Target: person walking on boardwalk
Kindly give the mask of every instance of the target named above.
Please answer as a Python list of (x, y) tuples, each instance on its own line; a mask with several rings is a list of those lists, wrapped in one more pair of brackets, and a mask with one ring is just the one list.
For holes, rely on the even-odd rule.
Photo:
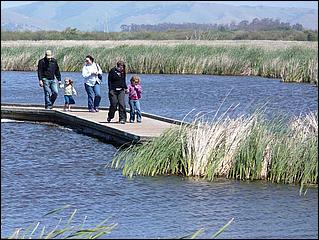
[(63, 85), (64, 91), (64, 101), (65, 99), (64, 111), (71, 111), (71, 105), (75, 104), (75, 99), (74, 101), (73, 95), (77, 96), (77, 93), (73, 85), (73, 80), (69, 78), (65, 78), (64, 83), (64, 87)]
[(88, 97), (88, 108), (89, 112), (99, 112), (99, 107), (101, 99), (100, 86), (102, 78), (101, 79), (102, 74), (102, 70), (98, 64), (94, 62), (94, 58), (90, 55), (87, 55), (85, 59), (85, 63), (82, 69), (82, 75), (84, 79), (84, 84)]
[(130, 110), (130, 123), (134, 123), (135, 119), (135, 114), (136, 116), (138, 124), (139, 122), (140, 124), (142, 119), (141, 112), (140, 102), (139, 100), (141, 97), (142, 90), (140, 77), (136, 75), (133, 75), (130, 80), (131, 84), (128, 87), (128, 91)]
[(114, 117), (116, 111), (118, 106), (119, 116), (119, 121), (121, 124), (125, 124), (126, 120), (126, 114), (125, 97), (125, 93), (128, 93), (128, 88), (126, 84), (126, 75), (125, 66), (124, 62), (120, 60), (116, 64), (116, 66), (111, 69), (108, 74), (108, 85), (109, 91), (108, 95), (109, 95), (110, 106), (107, 119), (107, 122), (110, 122)]
[(45, 105), (45, 109), (52, 109), (54, 103), (57, 98), (58, 94), (58, 87), (55, 78), (58, 80), (59, 84), (61, 84), (61, 76), (58, 64), (56, 59), (54, 58), (51, 50), (46, 50), (45, 55), (45, 57), (39, 60), (38, 63), (38, 68), (37, 70), (39, 82), (39, 87), (43, 87), (44, 93)]

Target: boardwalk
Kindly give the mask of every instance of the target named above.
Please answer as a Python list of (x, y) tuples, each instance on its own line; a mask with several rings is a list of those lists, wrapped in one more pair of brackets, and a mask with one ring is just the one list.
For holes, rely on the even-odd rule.
[[(42, 105), (11, 104), (5, 103), (1, 103), (1, 118), (40, 122), (48, 122), (65, 126), (70, 127), (81, 133), (83, 133), (117, 145), (136, 143), (143, 143), (148, 141), (155, 137), (157, 137), (167, 129), (176, 126), (182, 122), (176, 120), (162, 117), (146, 113), (142, 113), (142, 123), (130, 123), (122, 124), (118, 123), (118, 118), (117, 111), (114, 119), (109, 124), (106, 120), (108, 108), (101, 108), (100, 112), (94, 113), (88, 112), (87, 107), (74, 107), (71, 112), (64, 112), (62, 106), (58, 106), (51, 110), (45, 110)], [(127, 113), (128, 118), (129, 120), (129, 113)]]

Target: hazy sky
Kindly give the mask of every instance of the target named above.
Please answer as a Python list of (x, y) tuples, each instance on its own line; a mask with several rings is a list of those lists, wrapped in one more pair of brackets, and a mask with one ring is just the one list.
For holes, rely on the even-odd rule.
[[(290, 7), (305, 8), (318, 9), (318, 2), (316, 1), (204, 1), (206, 2), (210, 2), (227, 4), (236, 5), (261, 6), (266, 6), (285, 7)], [(1, 8), (6, 8), (18, 6), (27, 4), (32, 3), (38, 1), (1, 1)]]

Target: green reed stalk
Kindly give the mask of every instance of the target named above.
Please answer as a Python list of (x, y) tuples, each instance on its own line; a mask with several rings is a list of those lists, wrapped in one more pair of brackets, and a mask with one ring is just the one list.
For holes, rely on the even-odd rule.
[[(151, 142), (150, 142), (143, 146), (138, 145), (128, 148), (124, 150), (118, 155), (114, 158), (111, 164), (111, 167), (119, 168), (123, 168), (123, 174), (131, 177), (135, 174), (144, 175), (148, 175), (152, 176), (160, 174), (178, 174), (182, 171), (185, 171), (181, 164), (182, 159), (181, 144), (181, 133), (177, 135), (175, 130), (169, 130), (164, 133), (166, 137), (162, 139), (158, 138)], [(152, 151), (151, 149), (155, 149), (156, 147), (156, 151)]]

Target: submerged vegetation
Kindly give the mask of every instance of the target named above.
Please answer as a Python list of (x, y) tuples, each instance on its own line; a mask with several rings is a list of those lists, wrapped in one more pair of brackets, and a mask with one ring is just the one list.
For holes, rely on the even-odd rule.
[(264, 120), (261, 113), (256, 112), (249, 117), (241, 116), (235, 119), (231, 119), (224, 114), (214, 121), (210, 122), (200, 119), (196, 119), (190, 124), (184, 124), (170, 129), (154, 140), (144, 145), (133, 145), (123, 150), (119, 151), (111, 163), (111, 167), (122, 169), (125, 176), (171, 174), (177, 175), (201, 177), (211, 181), (218, 177), (223, 177), (242, 180), (266, 180), (276, 183), (286, 183), (301, 184), (301, 190), (304, 185), (311, 184), (318, 184), (318, 114), (312, 112), (304, 116), (296, 117), (287, 122), (282, 119)]
[[(52, 230), (48, 230), (47, 226), (42, 227), (40, 222), (33, 224), (26, 228), (18, 228), (9, 236), (3, 236), (1, 233), (1, 238), (14, 239), (97, 239), (102, 238), (104, 239), (105, 235), (109, 234), (116, 228), (118, 224), (112, 223), (106, 224), (108, 218), (92, 228), (87, 228), (83, 226), (85, 226), (86, 216), (83, 222), (79, 225), (74, 225), (73, 222), (77, 209), (75, 209), (64, 224), (62, 218), (59, 219), (58, 223)], [(174, 237), (180, 239), (194, 239), (200, 236), (206, 232), (209, 228), (202, 228), (192, 233), (181, 237)], [(216, 232), (210, 238), (215, 238), (225, 231), (228, 226), (233, 222), (234, 217), (223, 226)], [(66, 205), (60, 208), (55, 209), (44, 215), (44, 216), (51, 215), (55, 214), (72, 206)], [(2, 220), (1, 222), (1, 231), (2, 229)]]
[[(62, 222), (64, 218), (60, 218), (56, 226), (54, 226), (51, 230), (46, 226), (41, 226), (41, 222), (39, 222), (32, 224), (26, 228), (18, 228), (9, 236), (4, 237), (1, 232), (1, 238), (16, 239), (96, 239), (108, 234), (118, 225), (116, 223), (106, 224), (108, 219), (104, 220), (93, 228), (86, 228), (85, 225), (86, 217), (80, 225), (74, 225), (73, 222), (77, 209), (75, 209), (71, 214), (68, 220), (64, 223)], [(62, 207), (54, 210), (53, 210), (43, 216), (51, 215), (55, 214), (70, 207), (70, 205), (66, 205)], [(1, 223), (1, 231), (2, 229), (2, 221)]]
[(285, 82), (301, 82), (318, 84), (318, 44), (303, 42), (249, 41), (244, 42), (238, 41), (224, 41), (220, 42), (210, 41), (175, 42), (172, 44), (168, 42), (144, 41), (147, 43), (125, 41), (120, 44), (116, 41), (106, 42), (73, 42), (63, 41), (60, 45), (59, 41), (28, 42), (24, 41), (18, 42), (2, 42), (1, 53), (1, 70), (16, 71), (35, 71), (37, 67), (37, 61), (44, 56), (44, 52), (47, 47), (52, 49), (59, 63), (61, 71), (81, 71), (84, 57), (88, 54), (94, 56), (101, 66), (103, 71), (107, 72), (113, 67), (117, 60), (121, 59), (126, 62), (128, 73), (149, 74), (196, 74), (261, 76), (281, 79)]

